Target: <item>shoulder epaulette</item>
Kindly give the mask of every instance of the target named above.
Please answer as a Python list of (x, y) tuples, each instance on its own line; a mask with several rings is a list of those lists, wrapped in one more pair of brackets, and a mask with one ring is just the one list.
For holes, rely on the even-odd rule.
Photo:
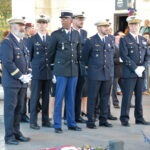
[(8, 37), (5, 37), (5, 39), (10, 40)]

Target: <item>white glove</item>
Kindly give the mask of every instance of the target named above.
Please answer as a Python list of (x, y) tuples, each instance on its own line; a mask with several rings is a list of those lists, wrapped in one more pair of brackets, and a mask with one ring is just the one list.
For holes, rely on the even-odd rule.
[(123, 62), (123, 61), (119, 56), (119, 62)]
[(52, 82), (55, 84), (57, 82), (56, 77), (57, 76), (53, 75)]
[(20, 82), (23, 82), (25, 84), (30, 82), (31, 80), (32, 75), (30, 74), (26, 74), (28, 75), (23, 75), (18, 79), (22, 81)]
[(142, 72), (142, 74), (145, 69), (145, 67), (143, 66), (139, 66), (139, 67)]
[(138, 66), (135, 70), (135, 74), (136, 73), (138, 77), (142, 77), (142, 74), (145, 69), (146, 68), (142, 66)]

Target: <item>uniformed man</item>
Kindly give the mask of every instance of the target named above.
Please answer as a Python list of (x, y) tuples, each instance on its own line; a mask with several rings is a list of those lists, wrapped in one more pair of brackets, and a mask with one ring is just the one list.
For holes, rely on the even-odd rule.
[(30, 22), (27, 22), (25, 25), (25, 36), (28, 37), (32, 37), (30, 36), (35, 35), (36, 31), (34, 27), (34, 24)]
[(60, 19), (61, 17), (62, 28), (59, 29), (52, 33), (50, 43), (50, 57), (49, 59), (51, 63), (54, 63), (54, 68), (53, 73), (56, 77), (56, 86), (54, 114), (54, 124), (55, 132), (58, 133), (62, 133), (62, 125), (61, 121), (62, 117), (62, 102), (64, 97), (65, 97), (66, 103), (66, 115), (67, 125), (69, 130), (80, 131), (81, 131), (81, 127), (80, 129), (76, 124), (75, 120), (74, 105), (76, 87), (78, 76), (78, 57), (80, 49), (80, 38), (79, 33), (75, 30), (71, 28), (73, 14), (69, 11), (62, 11), (61, 14)]
[(146, 39), (139, 35), (139, 30), (141, 19), (137, 16), (129, 16), (127, 19), (128, 24), (129, 28), (129, 33), (125, 37), (120, 40), (120, 51), (121, 59), (123, 60), (122, 75), (124, 80), (123, 89), (123, 94), (121, 110), (121, 114), (120, 118), (122, 126), (130, 126), (129, 121), (129, 116), (130, 104), (133, 91), (135, 94), (135, 113), (134, 111), (135, 119), (135, 123), (137, 124), (150, 125), (150, 123), (145, 121), (143, 117), (142, 102), (142, 93), (144, 81), (145, 72), (145, 68), (150, 58), (150, 52), (147, 45)]
[(36, 18), (37, 26), (37, 31), (38, 33), (31, 37), (29, 43), (30, 58), (31, 58), (32, 73), (31, 90), (30, 109), (30, 128), (35, 129), (40, 129), (40, 127), (37, 122), (38, 118), (37, 117), (37, 106), (39, 101), (40, 95), (41, 92), (42, 102), (42, 126), (45, 127), (52, 127), (52, 125), (49, 121), (49, 96), (50, 84), (52, 77), (49, 58), (49, 45), (50, 37), (51, 36), (47, 35), (47, 30), (48, 24), (50, 20), (48, 16), (46, 15), (40, 15)]
[[(31, 23), (27, 22), (26, 24), (25, 22), (25, 35), (24, 40), (26, 45), (28, 46), (28, 41), (29, 41), (31, 36), (35, 34), (34, 25)], [(27, 99), (27, 92), (26, 94), (23, 106), (21, 113), (21, 122), (29, 123), (27, 122), (29, 122), (29, 118), (27, 114), (27, 101), (29, 104), (29, 101)]]
[[(86, 123), (86, 122), (81, 116), (81, 107), (82, 97), (82, 93), (85, 81), (85, 71), (84, 73), (85, 69), (81, 66), (83, 65), (79, 62), (79, 73), (77, 85), (76, 91), (75, 104), (75, 118), (76, 122), (81, 123)], [(78, 31), (80, 36), (81, 42), (80, 58), (81, 60), (82, 54), (82, 50), (84, 45), (87, 38), (87, 31), (86, 31), (82, 29), (83, 27), (84, 22), (85, 18), (84, 16), (84, 12), (80, 13), (77, 13), (73, 15), (73, 29)]]
[(29, 65), (29, 53), (27, 48), (24, 44), (23, 39), (22, 41), (24, 34), (24, 20), (21, 18), (12, 18), (8, 20), (8, 23), (10, 23), (10, 29), (11, 33), (3, 40), (1, 50), (2, 48), (1, 54), (2, 52), (2, 65), (3, 69), (2, 76), (2, 83), (4, 90), (4, 113), (5, 135), (5, 143), (7, 144), (11, 144), (15, 145), (19, 144), (19, 141), (23, 142), (27, 142), (31, 139), (27, 137), (24, 137), (20, 130), (20, 126), (21, 110), (25, 96), (27, 85), (27, 84), (31, 79), (31, 77)]
[(103, 20), (101, 21), (100, 21), (95, 24), (97, 27), (98, 33), (88, 39), (87, 40), (84, 47), (83, 52), (83, 61), (86, 66), (88, 66), (88, 96), (87, 113), (88, 119), (87, 123), (87, 127), (92, 129), (96, 128), (94, 116), (95, 103), (98, 95), (99, 93), (100, 99), (100, 109), (99, 126), (112, 127), (112, 124), (108, 123), (107, 119), (108, 115), (108, 102), (110, 94), (110, 90), (112, 79), (114, 72), (114, 64), (113, 60), (114, 54), (114, 50), (111, 43), (112, 43), (110, 39), (107, 35), (109, 27), (109, 23), (107, 20)]

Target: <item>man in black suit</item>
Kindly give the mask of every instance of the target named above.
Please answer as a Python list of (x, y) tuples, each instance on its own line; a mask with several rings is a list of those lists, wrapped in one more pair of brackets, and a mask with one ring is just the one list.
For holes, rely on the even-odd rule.
[(150, 59), (150, 51), (148, 48), (146, 39), (139, 35), (139, 30), (141, 19), (138, 18), (138, 16), (129, 16), (127, 19), (128, 24), (129, 28), (129, 33), (125, 37), (120, 40), (120, 51), (121, 59), (123, 60), (122, 75), (124, 81), (123, 88), (123, 94), (121, 110), (121, 114), (120, 118), (122, 126), (130, 126), (129, 122), (129, 118), (130, 104), (133, 91), (135, 94), (135, 112), (134, 110), (135, 122), (136, 124), (149, 125), (150, 125), (150, 123), (144, 120), (143, 116), (142, 99), (142, 94), (144, 79), (145, 73), (145, 69)]
[(38, 120), (38, 114), (37, 110), (40, 96), (41, 93), (42, 101), (42, 126), (45, 127), (51, 128), (53, 126), (52, 125), (49, 120), (49, 97), (50, 85), (52, 77), (52, 73), (50, 64), (49, 55), (50, 50), (49, 45), (50, 37), (47, 33), (47, 30), (48, 24), (50, 20), (48, 16), (41, 14), (43, 15), (39, 15), (36, 20), (37, 23), (38, 33), (31, 37), (28, 42), (29, 43), (28, 45), (30, 53), (30, 58), (32, 69), (32, 73), (31, 90), (30, 109), (30, 128), (38, 130), (40, 127), (37, 122)]
[(123, 62), (121, 58), (120, 57), (119, 43), (120, 41), (121, 35), (120, 37), (119, 32), (117, 32), (114, 34), (115, 40), (115, 48), (114, 63), (114, 76), (112, 90), (112, 96), (113, 106), (116, 108), (120, 108), (119, 104), (119, 100), (118, 100), (117, 96), (116, 92), (117, 94), (117, 88), (118, 82), (120, 87), (122, 90), (122, 87), (123, 81), (121, 77), (122, 77), (122, 62)]
[[(35, 34), (34, 25), (33, 24), (28, 22), (28, 23), (25, 24), (25, 38), (24, 36), (25, 45), (28, 46), (28, 41), (29, 41), (31, 36)], [(21, 122), (28, 123), (29, 123), (30, 120), (27, 114), (27, 104), (29, 108), (30, 105), (29, 104), (30, 102), (27, 97), (27, 92), (26, 94), (23, 106), (21, 114)]]
[[(86, 81), (85, 73), (85, 69), (82, 65), (80, 61), (79, 63), (79, 73), (77, 85), (76, 89), (75, 106), (75, 118), (76, 122), (81, 123), (86, 123), (86, 122), (81, 116), (81, 107), (82, 97), (82, 93), (85, 81)], [(79, 61), (83, 58), (81, 58), (82, 56), (82, 52), (85, 42), (87, 38), (87, 31), (83, 30), (83, 25), (85, 17), (84, 18), (84, 13), (82, 12), (83, 13), (78, 13), (73, 15), (73, 29), (77, 30), (79, 33), (81, 41), (80, 59)]]

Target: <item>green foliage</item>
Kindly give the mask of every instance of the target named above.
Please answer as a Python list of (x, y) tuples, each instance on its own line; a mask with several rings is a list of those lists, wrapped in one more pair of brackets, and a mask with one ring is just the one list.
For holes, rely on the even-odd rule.
[(4, 38), (3, 37), (3, 32), (7, 30), (9, 30), (9, 24), (7, 23), (7, 19), (11, 17), (12, 11), (12, 7), (11, 0), (0, 0), (0, 39)]

